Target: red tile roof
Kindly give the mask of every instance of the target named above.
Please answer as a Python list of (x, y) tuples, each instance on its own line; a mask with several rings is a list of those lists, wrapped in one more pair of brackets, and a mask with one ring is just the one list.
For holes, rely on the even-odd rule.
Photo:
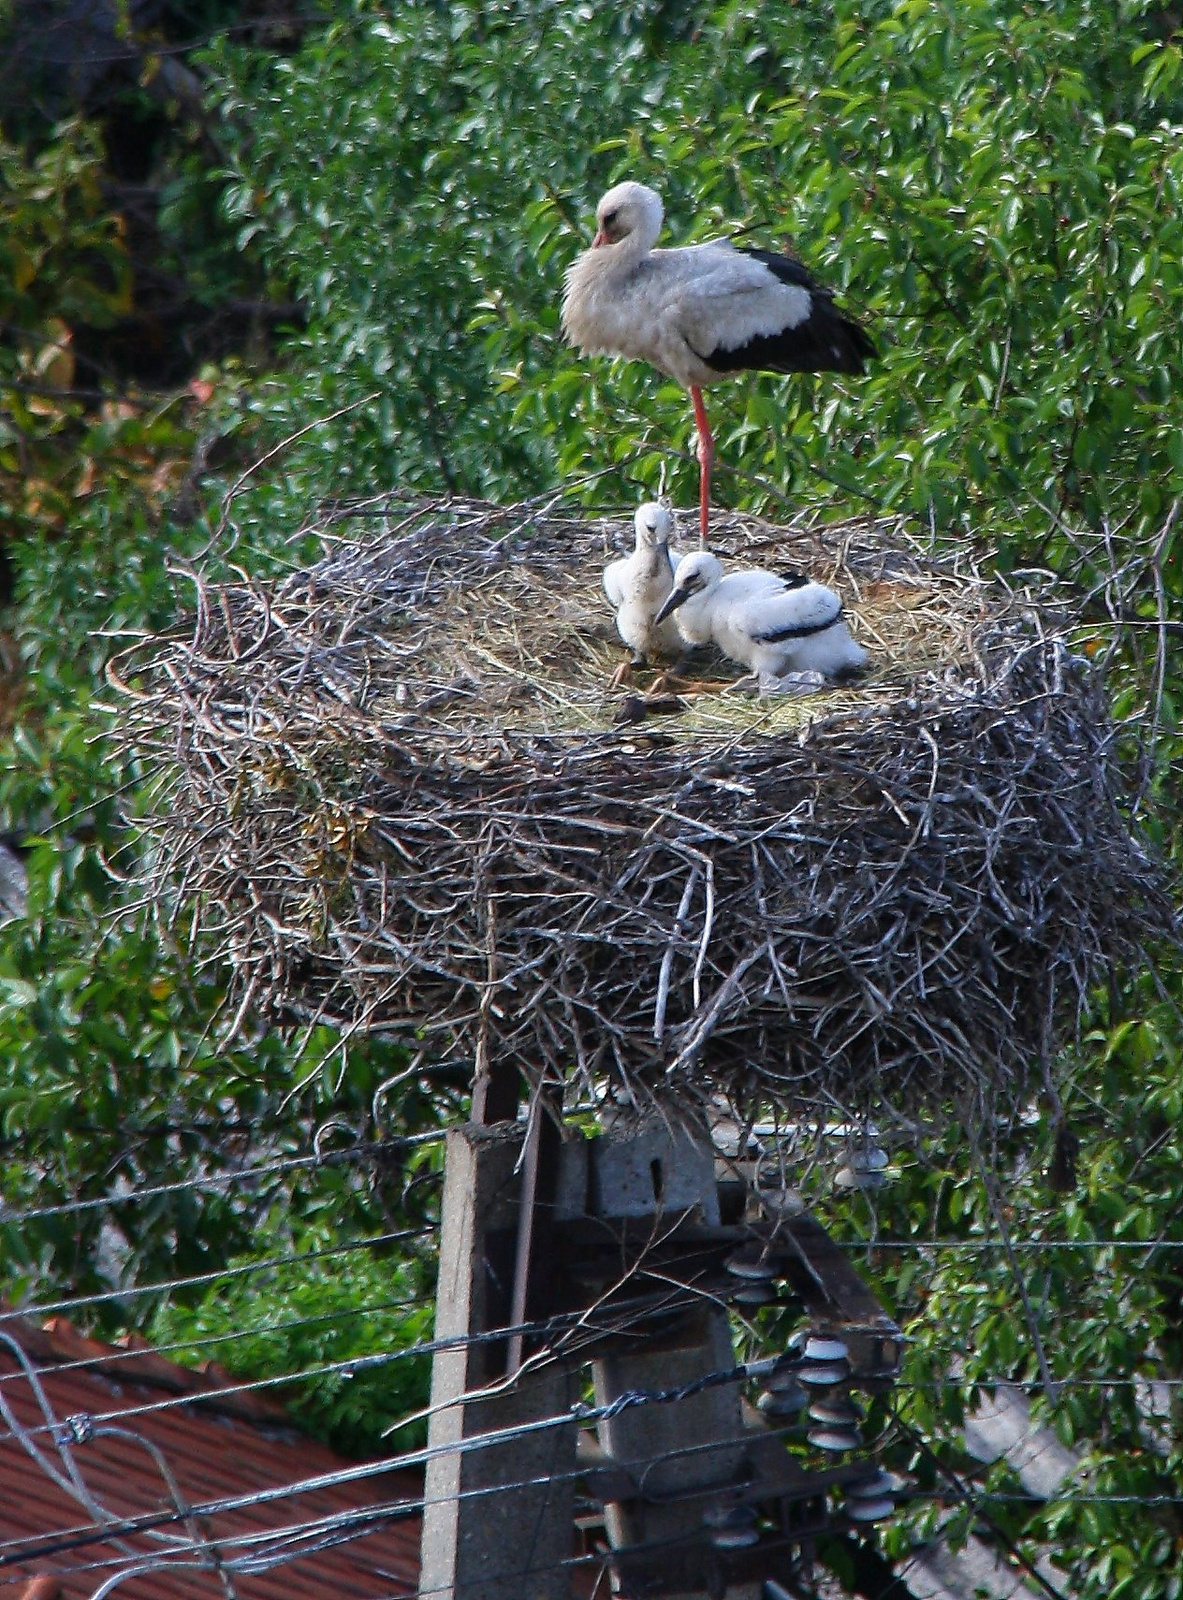
[[(88, 1490), (117, 1517), (134, 1518), (173, 1510), (167, 1486), (144, 1440), (159, 1448), (190, 1506), (282, 1487), (353, 1464), (300, 1434), (280, 1408), (256, 1395), (228, 1391), (226, 1373), (210, 1365), (199, 1373), (180, 1367), (138, 1344), (125, 1349), (88, 1339), (61, 1318), (39, 1328), (27, 1319), (5, 1316), (0, 1327), (32, 1360), (54, 1419), (90, 1418), (101, 1427), (104, 1416), (173, 1398), (179, 1403), (108, 1422), (139, 1437), (95, 1437), (68, 1450)], [(0, 1423), (0, 1600), (84, 1600), (134, 1552), (139, 1557), (159, 1556), (169, 1546), (144, 1531), (123, 1539), (123, 1551), (96, 1527), (94, 1516), (35, 1461), (8, 1427)], [(416, 1593), (420, 1520), (416, 1514), (329, 1549), (307, 1552), (267, 1573), (234, 1575), (238, 1600), (393, 1600)], [(256, 1506), (213, 1512), (204, 1520), (205, 1537), (223, 1541), (249, 1534), (273, 1534), (294, 1524), (389, 1503), (420, 1500), (422, 1478), (401, 1470), (346, 1484), (296, 1492)], [(0, 1341), (0, 1394), (22, 1427), (29, 1429), (47, 1464), (65, 1478), (66, 1467), (51, 1437), (35, 1388), (13, 1352)], [(132, 1577), (115, 1588), (113, 1600), (225, 1600), (227, 1592), (214, 1570), (173, 1569)], [(84, 1541), (69, 1549), (51, 1549), (70, 1529)], [(186, 1530), (172, 1521), (159, 1530), (183, 1539)], [(228, 1545), (227, 1557), (257, 1547)]]

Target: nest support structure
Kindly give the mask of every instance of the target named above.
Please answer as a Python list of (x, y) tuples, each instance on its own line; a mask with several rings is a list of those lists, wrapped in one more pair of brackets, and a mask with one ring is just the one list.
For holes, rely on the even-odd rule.
[(391, 497), (364, 512), (378, 524), (362, 537), (344, 513), (324, 519), (324, 559), (277, 583), (213, 582), (194, 574), (198, 604), (182, 626), (120, 658), (113, 679), (127, 694), (127, 737), (154, 767), (152, 882), (162, 913), (214, 936), (231, 960), (241, 1009), (405, 1034), (423, 1056), (481, 1068), (512, 1059), (541, 1085), (690, 1107), (723, 1097), (740, 1112), (799, 1118), (1004, 1118), (1025, 1103), (1094, 984), (1172, 924), (1158, 869), (1128, 822), (1116, 737), (1100, 675), (1068, 646), (1062, 613), (984, 579), (967, 560), (937, 562), (917, 552), (895, 521), (773, 528), (752, 519), (721, 518), (716, 548), (747, 560), (792, 562), (839, 586), (873, 659), (865, 684), (781, 705), (716, 690), (686, 703), (681, 715), (615, 726), (611, 670), (622, 654), (598, 588), (601, 564), (632, 538), (628, 517), (582, 518), (454, 501), (412, 504)]

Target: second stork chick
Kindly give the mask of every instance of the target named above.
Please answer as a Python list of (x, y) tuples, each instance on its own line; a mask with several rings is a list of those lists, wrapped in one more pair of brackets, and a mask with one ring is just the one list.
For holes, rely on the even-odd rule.
[(642, 505), (634, 515), (636, 545), (632, 554), (610, 563), (603, 572), (603, 589), (616, 614), (616, 626), (620, 637), (633, 653), (631, 666), (645, 665), (653, 656), (673, 661), (683, 653), (678, 626), (673, 620), (657, 620), (659, 612), (674, 588), (674, 567), (668, 544), (674, 533), (674, 519), (666, 506), (653, 502)]
[(759, 569), (739, 570), (725, 575), (718, 559), (708, 551), (697, 551), (681, 559), (670, 595), (656, 614), (661, 623), (676, 613), (683, 638), (691, 645), (713, 641), (723, 653), (755, 674), (778, 679), (791, 672), (818, 672), (828, 679), (841, 680), (861, 669), (867, 652), (852, 638), (843, 617), (842, 601), (830, 588), (805, 578), (783, 579)]

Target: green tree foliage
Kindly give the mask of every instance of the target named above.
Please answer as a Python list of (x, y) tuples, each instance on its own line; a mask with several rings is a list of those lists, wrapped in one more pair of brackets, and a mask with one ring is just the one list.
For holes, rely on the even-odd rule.
[[(908, 1330), (910, 1342), (897, 1410), (921, 1443), (906, 1437), (891, 1447), (891, 1459), (918, 1482), (922, 1497), (885, 1535), (886, 1548), (898, 1555), (939, 1536), (956, 1544), (975, 1531), (995, 1543), (999, 1531), (1035, 1558), (1049, 1553), (1060, 1593), (1092, 1600), (1115, 1593), (1136, 1600), (1183, 1593), (1179, 1504), (1183, 1232), (1180, 1127), (1182, 1089), (1177, 1012), (1148, 993), (1137, 996), (1137, 1015), (1110, 1026), (1102, 1013), (1075, 1062), (1068, 1102), (1082, 1146), (1078, 1183), (1070, 1194), (1053, 1192), (1046, 1177), (1055, 1157), (1050, 1130), (1034, 1131), (1017, 1151), (1014, 1170), (989, 1193), (960, 1142), (949, 1143), (935, 1165), (911, 1166), (874, 1203), (834, 1202), (830, 1221), (845, 1236), (911, 1241), (906, 1248), (869, 1249), (863, 1265)], [(1025, 1493), (1013, 1468), (1001, 1463), (986, 1471), (957, 1442), (968, 1415), (1001, 1378), (1015, 1381), (1032, 1400), (1032, 1426), (1049, 1429), (1079, 1459), (1075, 1478), (1047, 1505)], [(960, 1507), (944, 1465), (973, 1486), (972, 1498)]]
[[(670, 7), (402, 7), (391, 17), (359, 5), (294, 60), (222, 64), (235, 83), (225, 107), (251, 130), (226, 198), (247, 239), (293, 282), (311, 314), (289, 389), (268, 400), (284, 432), (376, 389), (378, 401), (296, 446), (288, 463), (312, 487), (337, 490), (397, 479), (501, 494), (617, 464), (651, 484), (664, 461), (678, 499), (693, 493), (685, 397), (641, 366), (581, 360), (561, 346), (556, 326), (562, 267), (583, 243), (598, 190), (624, 173), (654, 182), (665, 194), (672, 238), (705, 237), (732, 223), (786, 238), (870, 320), (884, 357), (868, 380), (761, 378), (716, 391), (724, 461), (762, 478), (764, 490), (721, 469), (722, 492), (735, 504), (831, 491), (839, 504), (906, 508), (939, 526), (1007, 540), (1009, 559), (1065, 554), (1058, 519), (1095, 531), (1114, 521), (1162, 522), (1183, 456), (1177, 409), (1181, 238), (1178, 46), (1145, 39), (1154, 17), (1148, 5), (1049, 4), (1032, 13), (991, 0), (959, 5), (917, 3), (772, 11), (737, 3), (703, 11), (690, 39), (672, 29)], [(322, 129), (326, 94), (335, 108), (331, 136)]]
[(100, 157), (93, 129), (72, 123), (60, 129), (56, 138), (31, 162), (14, 146), (0, 141), (0, 325), (4, 336), (0, 343), (0, 517), (8, 532), (63, 526), (86, 456), (85, 436), (96, 426), (87, 422), (84, 402), (75, 396), (77, 362), (73, 345), (77, 328), (109, 328), (130, 302), (130, 271), (118, 224), (102, 196)]

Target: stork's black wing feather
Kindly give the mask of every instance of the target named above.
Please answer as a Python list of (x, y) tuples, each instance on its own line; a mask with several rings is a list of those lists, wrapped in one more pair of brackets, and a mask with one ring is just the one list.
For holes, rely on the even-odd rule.
[(753, 638), (760, 643), (778, 643), (790, 640), (809, 637), (826, 631), (837, 623), (843, 616), (843, 607), (840, 602), (835, 611), (825, 619), (786, 625), (782, 627), (753, 634)]
[(734, 246), (738, 251), (766, 265), (779, 280), (787, 284), (802, 287), (823, 295), (829, 295), (830, 291), (817, 284), (805, 266), (794, 258), (768, 250), (752, 247)]
[(791, 258), (761, 249), (745, 248), (740, 252), (762, 263), (781, 283), (808, 290), (811, 299), (808, 316), (776, 333), (756, 336), (737, 347), (717, 347), (701, 358), (716, 371), (756, 370), (782, 372), (829, 371), (859, 374), (876, 354), (875, 345), (861, 325), (834, 307), (832, 290), (816, 283), (805, 267)]

